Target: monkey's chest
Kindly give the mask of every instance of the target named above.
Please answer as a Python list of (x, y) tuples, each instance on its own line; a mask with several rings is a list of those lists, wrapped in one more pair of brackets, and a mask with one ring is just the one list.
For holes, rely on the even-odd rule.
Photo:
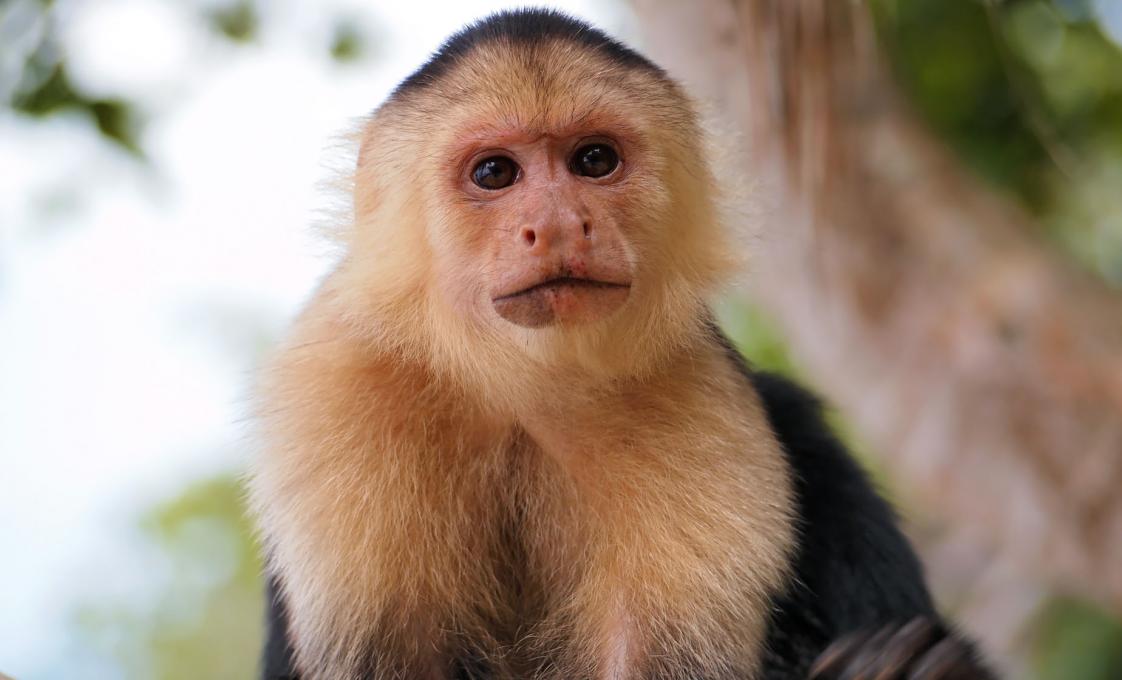
[[(777, 566), (751, 557), (751, 551), (729, 548), (753, 544), (756, 517), (725, 512), (741, 491), (706, 469), (660, 464), (665, 455), (643, 459), (643, 452), (631, 449), (628, 456), (588, 456), (583, 469), (574, 469), (524, 440), (489, 484), (489, 502), (466, 526), (472, 529), (470, 540), (447, 544), (447, 549), (463, 553), (454, 561), (473, 573), (457, 576), (470, 588), (442, 591), (453, 600), (438, 607), (451, 615), (437, 627), (452, 631), (450, 655), (488, 665), (488, 677), (597, 677), (611, 668), (655, 664), (671, 677), (693, 668), (735, 668), (748, 673), (763, 635)], [(457, 510), (453, 503), (430, 516), (438, 524), (452, 521), (439, 513)], [(716, 673), (692, 672), (682, 677), (727, 677)]]

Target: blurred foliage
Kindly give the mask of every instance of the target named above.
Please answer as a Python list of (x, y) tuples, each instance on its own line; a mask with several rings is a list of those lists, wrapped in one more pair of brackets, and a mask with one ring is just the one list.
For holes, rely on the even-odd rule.
[[(62, 111), (75, 111), (87, 114), (103, 135), (138, 157), (144, 156), (140, 139), (148, 119), (140, 106), (124, 97), (98, 97), (86, 93), (70, 78), (59, 28), (62, 3), (51, 0), (4, 0), (0, 5), (0, 64), (7, 67), (0, 71), (0, 106), (35, 117), (44, 117)], [(262, 20), (260, 6), (253, 0), (226, 0), (217, 2), (199, 2), (197, 9), (200, 20), (217, 34), (234, 44), (250, 45), (260, 38)], [(353, 18), (340, 17), (336, 23), (326, 51), (338, 63), (355, 62), (371, 54), (371, 39)], [(19, 66), (15, 74), (7, 73), (13, 63)], [(13, 82), (3, 82), (9, 76)]]
[[(1046, 237), (1090, 271), (1112, 285), (1122, 287), (1122, 123), (1122, 50), (1095, 20), (1094, 3), (1086, 0), (870, 0), (893, 70), (911, 102), (932, 127), (978, 174), (1009, 193), (1037, 217)], [(1045, 606), (1035, 619), (1031, 662), (1035, 677), (1044, 680), (1076, 678), (1093, 680), (1122, 677), (1122, 621), (1084, 602), (1058, 598)]]
[(1038, 680), (1116, 680), (1122, 677), (1122, 622), (1093, 606), (1083, 602), (1057, 598), (1039, 616), (1033, 642), (1034, 658)]
[(100, 132), (133, 153), (139, 155), (141, 151), (138, 139), (140, 124), (137, 113), (132, 105), (121, 99), (95, 99), (87, 97), (74, 89), (70, 82), (64, 64), (58, 63), (53, 66), (48, 77), (32, 88), (18, 93), (12, 103), (14, 109), (35, 116), (44, 116), (59, 110), (69, 108), (88, 112), (93, 117)]
[(1088, 0), (870, 0), (891, 63), (910, 100), (927, 120), (976, 172), (1014, 195), (1038, 217), (1048, 236), (1088, 269), (1113, 285), (1122, 286), (1122, 192), (1117, 191), (1122, 174), (1122, 48), (1102, 31)]
[(58, 40), (56, 3), (43, 0), (39, 2), (13, 2), (7, 6), (0, 6), (0, 56), (5, 65), (22, 61), (22, 67), (17, 74), (2, 74), (13, 78), (13, 82), (0, 85), (0, 97), (8, 98), (6, 104), (13, 110), (33, 116), (46, 116), (62, 110), (71, 110), (88, 113), (101, 133), (134, 154), (140, 155), (139, 135), (143, 121), (134, 106), (122, 98), (89, 96), (76, 88), (69, 77), (63, 49)]
[(138, 603), (95, 600), (81, 607), (76, 615), (77, 631), (93, 651), (116, 662), (126, 678), (141, 680), (192, 680), (196, 678), (247, 678), (255, 676), (263, 637), (264, 594), (260, 576), (262, 567), (245, 511), (242, 488), (234, 477), (225, 476), (189, 486), (181, 496), (154, 509), (141, 520), (142, 534), (156, 564), (167, 568), (153, 570), (158, 579), (155, 598)]
[(205, 12), (209, 24), (215, 30), (230, 40), (239, 43), (247, 43), (253, 41), (257, 36), (260, 24), (259, 13), (255, 4), (250, 0), (238, 0), (211, 9)]
[(330, 54), (337, 62), (355, 62), (364, 56), (368, 42), (351, 21), (341, 21), (336, 24), (330, 48)]
[(762, 309), (742, 298), (730, 298), (720, 301), (715, 310), (718, 322), (743, 356), (747, 358), (754, 368), (798, 378), (796, 367), (789, 355), (786, 345), (776, 324)]

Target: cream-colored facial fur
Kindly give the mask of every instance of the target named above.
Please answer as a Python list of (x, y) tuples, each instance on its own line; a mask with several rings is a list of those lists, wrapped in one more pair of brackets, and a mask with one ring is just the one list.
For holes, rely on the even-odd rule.
[[(744, 678), (755, 672), (772, 596), (785, 585), (793, 542), (791, 477), (755, 394), (711, 334), (705, 300), (730, 271), (730, 248), (715, 215), (713, 183), (691, 105), (668, 79), (614, 62), (563, 39), (536, 44), (493, 42), (479, 47), (436, 82), (393, 98), (373, 115), (363, 135), (355, 186), (354, 222), (341, 232), (346, 254), (302, 315), (261, 382), (259, 416), (262, 444), (249, 487), (273, 573), (279, 576), (299, 668), (305, 678), (446, 678), (463, 659), (477, 659), (500, 678)], [(571, 133), (575, 129), (627, 140), (631, 176), (607, 202), (635, 281), (620, 311), (586, 325), (529, 329), (506, 322), (489, 309), (486, 293), (495, 265), (481, 256), (479, 211), (458, 195), (455, 171), (468, 139), (512, 131), (530, 136)]]

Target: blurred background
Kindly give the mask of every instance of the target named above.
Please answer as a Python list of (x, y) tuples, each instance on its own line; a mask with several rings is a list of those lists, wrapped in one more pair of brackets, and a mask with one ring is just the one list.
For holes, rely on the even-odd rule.
[[(573, 0), (549, 4), (585, 18), (654, 56), (693, 91), (745, 180), (733, 217), (746, 225), (753, 275), (718, 305), (722, 321), (753, 363), (796, 376), (831, 400), (835, 424), (896, 503), (923, 552), (941, 606), (980, 638), (1013, 678), (1122, 678), (1122, 137), (1122, 4), (1113, 0), (870, 0), (866, 3), (783, 0)], [(245, 400), (255, 368), (332, 260), (314, 229), (342, 200), (326, 187), (349, 157), (343, 136), (449, 33), (474, 18), (520, 3), (350, 0), (0, 0), (0, 671), (18, 678), (248, 678), (255, 672), (262, 631), (261, 563), (244, 510), (239, 478), (247, 453)]]

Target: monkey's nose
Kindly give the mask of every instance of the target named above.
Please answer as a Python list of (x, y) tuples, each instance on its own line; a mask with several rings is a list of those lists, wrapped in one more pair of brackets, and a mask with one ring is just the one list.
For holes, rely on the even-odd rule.
[(555, 247), (571, 246), (580, 249), (587, 248), (592, 238), (593, 229), (590, 220), (575, 220), (568, 224), (549, 223), (536, 226), (524, 226), (519, 231), (519, 240), (534, 254), (544, 253)]

